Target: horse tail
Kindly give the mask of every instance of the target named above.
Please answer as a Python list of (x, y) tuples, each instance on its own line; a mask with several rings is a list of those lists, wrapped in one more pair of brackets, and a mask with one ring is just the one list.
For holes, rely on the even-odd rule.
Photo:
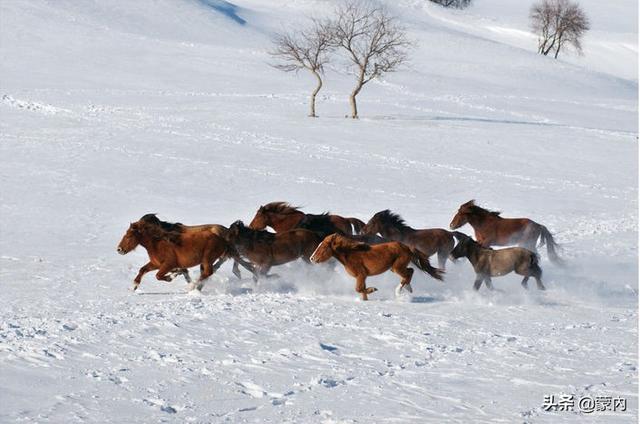
[(554, 239), (551, 233), (544, 225), (540, 225), (541, 233), (540, 237), (540, 241), (539, 248), (547, 244), (547, 252), (550, 260), (556, 264), (560, 265), (564, 263), (557, 253), (557, 249), (559, 246)]
[(442, 281), (443, 279), (444, 271), (440, 269), (434, 267), (430, 264), (428, 256), (416, 249), (411, 249), (411, 261), (416, 267), (430, 275), (434, 279)]
[(366, 224), (362, 221), (357, 218), (351, 217), (347, 217), (346, 220), (348, 221), (352, 228), (352, 234), (357, 235), (362, 234), (363, 229)]
[(529, 269), (535, 273), (539, 276), (541, 276), (542, 272), (542, 270), (539, 264), (540, 258), (538, 254), (534, 252), (529, 252), (531, 253), (530, 264)]

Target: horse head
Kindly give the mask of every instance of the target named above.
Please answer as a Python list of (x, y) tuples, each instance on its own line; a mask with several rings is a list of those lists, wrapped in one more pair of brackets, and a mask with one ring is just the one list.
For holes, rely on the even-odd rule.
[(270, 218), (268, 213), (264, 205), (261, 205), (249, 225), (250, 228), (258, 230), (262, 230), (266, 228), (270, 223)]
[(140, 243), (142, 234), (142, 230), (140, 222), (132, 222), (117, 247), (117, 252), (122, 255), (124, 255), (135, 249)]
[(469, 215), (473, 212), (473, 208), (475, 205), (475, 200), (470, 200), (460, 206), (456, 214), (453, 218), (450, 224), (450, 229), (454, 230), (461, 227), (469, 222)]

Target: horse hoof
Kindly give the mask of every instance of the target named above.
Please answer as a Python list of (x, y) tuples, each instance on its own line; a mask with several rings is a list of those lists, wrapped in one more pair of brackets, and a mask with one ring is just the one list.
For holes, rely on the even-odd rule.
[(411, 284), (407, 284), (406, 283), (405, 288), (409, 293), (413, 293), (413, 290)]

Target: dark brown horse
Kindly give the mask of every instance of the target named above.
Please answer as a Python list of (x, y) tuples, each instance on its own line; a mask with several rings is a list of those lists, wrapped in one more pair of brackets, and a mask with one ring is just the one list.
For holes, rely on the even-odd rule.
[(443, 229), (415, 229), (407, 225), (405, 221), (397, 214), (393, 213), (388, 209), (376, 213), (363, 228), (364, 234), (380, 234), (385, 238), (391, 240), (400, 241), (408, 246), (419, 250), (427, 256), (431, 256), (437, 253), (438, 265), (441, 269), (445, 268), (447, 258), (455, 245), (454, 233)]
[(363, 300), (368, 300), (368, 295), (378, 290), (373, 287), (366, 288), (366, 277), (380, 274), (390, 269), (402, 278), (400, 283), (396, 290), (397, 295), (404, 288), (412, 292), (410, 284), (414, 270), (408, 267), (410, 262), (420, 269), (436, 279), (442, 280), (443, 271), (435, 268), (430, 265), (428, 257), (418, 250), (409, 247), (399, 242), (390, 242), (374, 245), (363, 243), (338, 234), (334, 234), (325, 238), (311, 256), (311, 261), (315, 263), (325, 262), (333, 256), (344, 266), (349, 275), (356, 278), (355, 291), (361, 294)]
[(180, 273), (187, 268), (199, 265), (201, 270), (200, 277), (195, 284), (191, 283), (191, 288), (201, 289), (205, 280), (215, 272), (214, 262), (224, 256), (238, 256), (233, 246), (224, 239), (210, 232), (186, 232), (182, 233), (164, 230), (155, 225), (142, 221), (132, 222), (117, 248), (118, 253), (125, 255), (140, 245), (146, 249), (149, 257), (149, 262), (139, 269), (139, 273), (135, 276), (133, 290), (137, 289), (144, 274), (157, 269), (156, 278), (162, 281), (172, 281), (174, 272)]
[(556, 251), (558, 246), (549, 230), (545, 226), (526, 218), (501, 218), (500, 212), (486, 210), (476, 205), (474, 199), (461, 205), (450, 224), (450, 229), (456, 229), (468, 223), (473, 227), (477, 241), (482, 247), (517, 245), (533, 252), (537, 252), (536, 243), (540, 238), (540, 248), (546, 243), (549, 259), (556, 264), (563, 264)]
[(256, 265), (259, 276), (266, 276), (271, 267), (284, 264), (300, 258), (308, 262), (310, 256), (321, 241), (320, 237), (315, 233), (304, 229), (296, 229), (277, 233), (273, 233), (263, 230), (255, 230), (244, 225), (243, 221), (236, 221), (229, 227), (228, 240), (235, 245), (238, 251)]
[[(199, 232), (203, 231), (212, 233), (227, 240), (228, 228), (222, 225), (216, 224), (188, 225), (180, 223), (173, 223), (160, 220), (155, 214), (146, 214), (139, 220), (158, 226), (165, 231), (181, 233), (184, 232)], [(239, 279), (241, 279), (241, 274), (238, 265), (239, 264), (252, 273), (255, 281), (255, 271), (252, 265), (238, 256), (234, 260), (232, 271), (235, 276)], [(220, 267), (225, 262), (227, 258), (220, 258), (220, 263), (216, 264), (216, 269)], [(180, 273), (184, 275), (187, 280), (189, 280), (188, 271), (182, 269)]]
[(468, 236), (458, 233), (456, 236), (459, 242), (451, 253), (451, 256), (455, 259), (462, 257), (466, 257), (471, 263), (476, 273), (476, 278), (474, 284), (474, 289), (478, 291), (484, 280), (486, 287), (493, 291), (493, 286), (491, 282), (491, 277), (506, 275), (514, 271), (518, 274), (524, 276), (521, 284), (523, 288), (528, 289), (527, 281), (531, 277), (535, 277), (538, 289), (546, 290), (541, 280), (542, 270), (539, 265), (539, 260), (537, 255), (533, 252), (524, 248), (516, 247), (495, 250), (483, 247)]
[(329, 219), (336, 229), (346, 235), (359, 234), (365, 223), (356, 218), (346, 218), (338, 215), (328, 214), (316, 215), (303, 213), (299, 207), (295, 207), (285, 202), (271, 202), (259, 208), (249, 226), (253, 229), (262, 230), (269, 226), (273, 229), (276, 233), (289, 230), (296, 228), (305, 217), (320, 217), (325, 216)]

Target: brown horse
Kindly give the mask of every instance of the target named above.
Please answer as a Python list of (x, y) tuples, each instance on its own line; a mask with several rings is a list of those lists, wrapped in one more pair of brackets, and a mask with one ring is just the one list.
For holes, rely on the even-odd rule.
[(529, 277), (535, 277), (538, 289), (546, 290), (541, 280), (542, 270), (539, 265), (539, 260), (537, 255), (533, 251), (518, 247), (514, 247), (496, 250), (485, 248), (466, 235), (460, 234), (456, 236), (459, 242), (450, 255), (455, 259), (462, 257), (466, 257), (471, 263), (476, 273), (476, 278), (474, 284), (474, 289), (478, 291), (483, 281), (489, 290), (493, 290), (493, 286), (491, 282), (491, 277), (506, 275), (514, 271), (518, 274), (524, 276), (521, 284), (523, 288), (528, 289), (527, 284)]
[(405, 221), (397, 214), (393, 213), (388, 209), (376, 213), (368, 222), (363, 229), (364, 234), (381, 234), (384, 238), (401, 242), (408, 246), (419, 250), (427, 256), (431, 256), (437, 253), (439, 268), (444, 269), (450, 253), (455, 246), (454, 233), (448, 231), (443, 229), (415, 229), (407, 225)]
[(263, 230), (256, 230), (246, 226), (242, 221), (236, 221), (229, 227), (228, 240), (235, 245), (238, 251), (256, 265), (259, 276), (266, 276), (271, 267), (284, 264), (300, 258), (308, 262), (310, 256), (322, 239), (316, 233), (302, 229), (296, 229), (277, 233), (273, 233)]
[[(268, 226), (274, 229), (276, 233), (293, 229), (306, 217), (319, 217), (324, 215), (307, 214), (301, 211), (299, 207), (295, 207), (285, 202), (271, 202), (259, 208), (249, 226), (253, 229), (262, 230)], [(331, 222), (337, 230), (347, 235), (355, 234), (359, 234), (365, 223), (356, 218), (346, 218), (338, 215), (324, 214)]]
[(214, 262), (221, 257), (237, 255), (233, 246), (224, 239), (210, 232), (185, 232), (181, 233), (162, 230), (159, 226), (142, 221), (132, 222), (117, 248), (118, 253), (125, 255), (141, 244), (146, 250), (149, 256), (149, 262), (142, 267), (134, 280), (133, 290), (137, 289), (144, 274), (157, 268), (156, 279), (163, 281), (171, 281), (175, 277), (170, 274), (177, 272), (181, 273), (187, 268), (199, 265), (201, 270), (200, 277), (195, 284), (191, 283), (191, 288), (201, 289), (205, 280), (211, 276), (217, 268), (213, 266)]
[(373, 287), (366, 288), (366, 277), (380, 274), (390, 269), (402, 278), (400, 283), (396, 290), (397, 295), (404, 288), (411, 292), (413, 291), (410, 285), (414, 269), (407, 266), (411, 263), (437, 280), (442, 280), (443, 271), (435, 268), (430, 265), (428, 257), (418, 250), (407, 246), (399, 242), (390, 242), (374, 245), (363, 243), (338, 234), (334, 234), (326, 237), (313, 253), (310, 260), (315, 263), (325, 262), (333, 256), (342, 264), (350, 275), (356, 278), (356, 292), (360, 293), (363, 300), (368, 300), (368, 295), (378, 290)]
[(537, 253), (536, 244), (539, 238), (541, 248), (546, 242), (549, 259), (556, 264), (563, 264), (556, 251), (558, 246), (549, 230), (545, 226), (526, 218), (501, 218), (500, 212), (486, 210), (476, 205), (474, 199), (462, 204), (450, 224), (450, 229), (456, 229), (468, 223), (473, 227), (477, 241), (482, 247), (516, 245)]
[[(182, 233), (183, 232), (199, 232), (203, 231), (212, 233), (227, 240), (228, 228), (222, 225), (217, 224), (185, 225), (181, 223), (172, 223), (160, 220), (155, 214), (146, 214), (139, 220), (158, 226), (165, 231)], [(252, 273), (256, 279), (255, 271), (253, 266), (238, 256), (234, 260), (232, 271), (235, 276), (239, 279), (241, 279), (241, 274), (238, 265), (239, 264)], [(187, 270), (181, 270), (180, 273), (184, 275), (187, 280), (190, 280)], [(215, 265), (217, 270), (226, 260), (226, 257), (219, 260), (223, 261)]]

